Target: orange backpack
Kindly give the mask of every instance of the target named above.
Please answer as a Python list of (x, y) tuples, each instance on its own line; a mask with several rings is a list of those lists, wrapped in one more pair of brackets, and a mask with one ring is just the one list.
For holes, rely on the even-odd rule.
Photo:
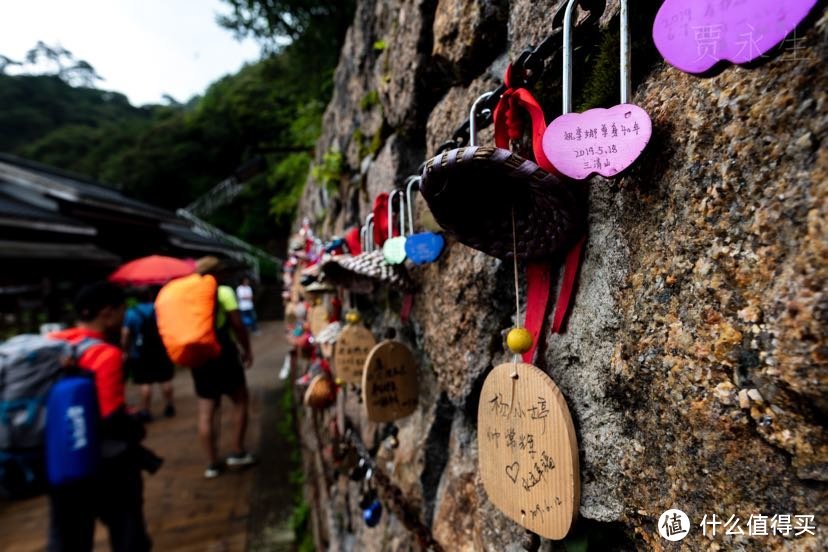
[(158, 330), (169, 357), (175, 364), (192, 368), (198, 367), (219, 356), (221, 349), (215, 330), (215, 315), (218, 284), (213, 276), (193, 274), (170, 282), (161, 289), (155, 301), (155, 308)]

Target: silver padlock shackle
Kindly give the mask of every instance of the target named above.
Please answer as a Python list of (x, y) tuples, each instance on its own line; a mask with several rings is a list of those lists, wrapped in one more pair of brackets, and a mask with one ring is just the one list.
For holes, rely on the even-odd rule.
[[(402, 213), (402, 191), (398, 189), (394, 189), (388, 196), (387, 217), (388, 234), (387, 238), (389, 239), (393, 237), (393, 198), (399, 195), (400, 197), (401, 211)], [(403, 226), (404, 221), (401, 218), (400, 225)], [(404, 231), (400, 233), (403, 235)]]
[(399, 205), (399, 216), (400, 236), (405, 238), (405, 222), (406, 216), (405, 212), (406, 204), (405, 199), (405, 195), (402, 189), (396, 191), (400, 194)]
[(491, 97), (494, 93), (494, 90), (483, 94), (476, 99), (471, 106), (469, 118), (469, 146), (476, 146), (476, 132), (477, 128), (476, 119), (476, 114), (479, 103)]
[[(565, 12), (563, 26), (563, 69), (562, 114), (572, 113), (572, 22), (575, 6), (579, 0), (569, 0)], [(621, 104), (628, 103), (629, 95), (631, 88), (631, 53), (629, 45), (629, 32), (627, 0), (621, 0), (620, 15), (620, 88)]]
[[(373, 249), (373, 220), (374, 216), (372, 212), (366, 216), (364, 227), (363, 228), (364, 233), (363, 248), (363, 252), (371, 252)], [(362, 236), (362, 230), (361, 233)]]
[(421, 177), (419, 175), (409, 176), (406, 182), (406, 192), (405, 192), (408, 215), (409, 235), (414, 235), (412, 206), (413, 202), (411, 198), (411, 191), (414, 184), (417, 184), (419, 190), (419, 185), (421, 181)]

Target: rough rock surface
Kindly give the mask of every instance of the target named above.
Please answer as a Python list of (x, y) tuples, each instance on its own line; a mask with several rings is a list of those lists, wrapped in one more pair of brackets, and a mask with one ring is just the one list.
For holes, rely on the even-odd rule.
[[(565, 334), (546, 335), (537, 364), (555, 380), (569, 403), (580, 445), (582, 498), (573, 538), (609, 538), (612, 549), (826, 549), (828, 456), (825, 422), (828, 411), (828, 228), (828, 69), (828, 16), (817, 14), (802, 27), (795, 45), (752, 68), (729, 66), (709, 78), (687, 75), (658, 60), (649, 43), (638, 47), (634, 102), (649, 112), (655, 133), (644, 155), (623, 179), (590, 181), (589, 239), (572, 314)], [(338, 233), (367, 215), (374, 194), (398, 187), (462, 123), (475, 96), (496, 86), (505, 61), (550, 33), (560, 1), (362, 0), (346, 40), (317, 156), (333, 149), (346, 154), (340, 190), (327, 195), (309, 180), (300, 215), (311, 217), (319, 233)], [(377, 335), (394, 326), (420, 359), (420, 409), (399, 423), (399, 448), (379, 447), (377, 461), (445, 550), (519, 550), (523, 531), (489, 504), (477, 472), (476, 409), (481, 384), (489, 368), (505, 358), (501, 332), (512, 325), (514, 298), (511, 267), (450, 240), (439, 262), (409, 270), (419, 286), (409, 323), (399, 321), (400, 295), (382, 292), (360, 304)], [(356, 483), (335, 482), (331, 469), (305, 455), (325, 548), (336, 550), (418, 550), (417, 540), (394, 515), (387, 515), (371, 530), (361, 522)], [(816, 537), (703, 537), (698, 525), (704, 515), (738, 516), (744, 527), (750, 514), (815, 514)], [(688, 538), (670, 548), (655, 530), (660, 512), (681, 507), (695, 523)], [(536, 87), (548, 117), (556, 116), (559, 61), (552, 60)], [(380, 428), (361, 419), (361, 406), (351, 393), (347, 410), (370, 447)], [(617, 26), (617, 2), (607, 2), (597, 36)], [(655, 3), (646, 3), (634, 35), (648, 39)], [(583, 82), (594, 76), (598, 63), (584, 66)], [(339, 498), (350, 484), (349, 507)], [(480, 142), (491, 141), (489, 130), (480, 133)], [(365, 101), (376, 90), (378, 102)]]

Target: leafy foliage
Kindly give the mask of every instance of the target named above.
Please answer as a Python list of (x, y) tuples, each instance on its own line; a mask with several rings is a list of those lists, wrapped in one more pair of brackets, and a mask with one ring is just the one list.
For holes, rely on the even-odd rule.
[[(229, 176), (244, 162), (254, 157), (265, 157), (267, 169), (245, 182), (245, 191), (232, 203), (206, 217), (213, 224), (252, 243), (280, 252), (310, 169), (315, 141), (319, 136), (323, 111), (332, 91), (332, 78), (341, 41), (353, 11), (353, 2), (317, 3), (297, 1), (259, 2), (228, 0), (234, 15), (225, 17), (221, 23), (241, 35), (252, 34), (264, 42), (284, 36), (277, 53), (267, 53), (261, 61), (245, 66), (239, 72), (214, 82), (203, 95), (183, 104), (168, 99), (166, 105), (131, 106), (124, 95), (83, 86), (70, 87), (67, 70), (83, 69), (85, 62), (76, 62), (70, 52), (40, 44), (30, 52), (27, 63), (42, 67), (46, 61), (53, 65), (45, 75), (0, 75), (0, 151), (9, 151), (44, 163), (91, 176), (119, 188), (130, 195), (172, 209), (185, 206)], [(0, 56), (0, 68), (22, 65)]]
[(338, 189), (343, 175), (344, 163), (344, 158), (341, 152), (336, 150), (330, 150), (323, 155), (322, 163), (313, 166), (311, 174), (315, 180), (330, 190), (334, 190)]
[(338, 0), (327, 2), (320, 2), (313, 0), (223, 0), (232, 9), (229, 14), (220, 15), (217, 19), (219, 24), (231, 30), (239, 37), (252, 37), (258, 40), (267, 51), (276, 51), (286, 44), (297, 41), (313, 42), (318, 49), (329, 50), (332, 45), (337, 52), (351, 19), (355, 5), (355, 0)]

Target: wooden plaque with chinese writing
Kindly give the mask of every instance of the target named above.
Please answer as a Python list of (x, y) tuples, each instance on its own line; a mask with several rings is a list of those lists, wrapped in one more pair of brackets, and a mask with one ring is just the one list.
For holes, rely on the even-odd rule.
[(478, 411), (478, 441), (481, 478), (491, 502), (517, 523), (545, 538), (560, 540), (566, 536), (578, 512), (580, 497), (578, 447), (573, 423), (563, 396), (549, 376), (534, 366), (526, 363), (506, 363), (495, 367), (485, 380), (481, 393)]
[(311, 308), (308, 316), (311, 335), (316, 336), (329, 325), (329, 318), (330, 316), (326, 307), (320, 304)]
[(363, 370), (369, 354), (376, 343), (373, 334), (361, 324), (348, 324), (342, 331), (338, 337), (334, 351), (334, 361), (335, 373), (338, 378), (347, 383), (362, 384)]
[(397, 341), (386, 340), (374, 347), (366, 360), (362, 384), (363, 402), (367, 412), (368, 419), (375, 422), (390, 422), (410, 415), (417, 407), (419, 390), (417, 376), (417, 366), (412, 353), (406, 345)]

